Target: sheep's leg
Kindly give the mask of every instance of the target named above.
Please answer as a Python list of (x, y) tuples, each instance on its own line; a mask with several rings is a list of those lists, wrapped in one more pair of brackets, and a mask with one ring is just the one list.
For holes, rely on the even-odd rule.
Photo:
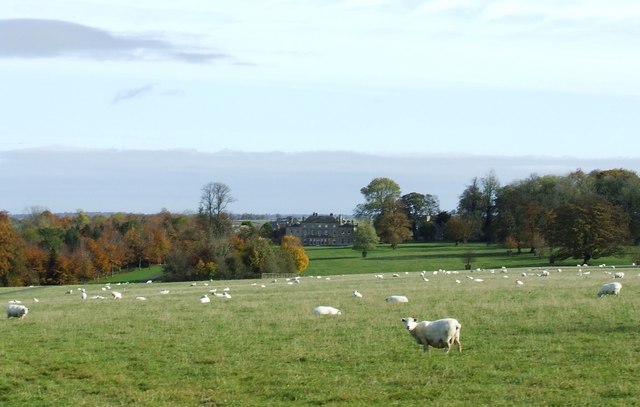
[(427, 341), (423, 341), (423, 352), (428, 352), (429, 348), (429, 345)]
[(459, 338), (455, 337), (457, 338), (454, 338), (454, 341), (457, 345), (458, 351), (461, 352), (461, 344)]

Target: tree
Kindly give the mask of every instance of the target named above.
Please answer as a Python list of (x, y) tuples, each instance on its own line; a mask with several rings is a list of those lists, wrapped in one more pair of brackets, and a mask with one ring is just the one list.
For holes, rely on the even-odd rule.
[(353, 235), (353, 243), (352, 250), (362, 251), (362, 257), (366, 257), (368, 252), (369, 251), (374, 250), (379, 242), (379, 238), (376, 233), (372, 225), (366, 223), (358, 226), (356, 230)]
[(567, 258), (582, 259), (583, 264), (588, 264), (590, 260), (606, 256), (623, 253), (624, 247), (629, 241), (630, 236), (629, 229), (629, 218), (620, 207), (615, 206), (601, 198), (589, 197), (580, 201), (566, 204), (554, 212), (547, 235), (548, 242), (552, 250), (550, 261)]
[(411, 223), (405, 212), (401, 208), (401, 201), (398, 201), (397, 209), (391, 212), (388, 212), (381, 215), (375, 220), (375, 225), (382, 242), (391, 244), (392, 249), (396, 249), (399, 244), (411, 238)]
[(204, 219), (205, 227), (209, 236), (214, 237), (224, 236), (230, 232), (231, 228), (230, 218), (224, 211), (229, 204), (235, 201), (231, 194), (231, 189), (225, 183), (211, 182), (202, 187), (202, 192), (199, 207), (199, 214)]
[(299, 273), (303, 272), (307, 268), (309, 264), (309, 258), (304, 249), (300, 241), (296, 236), (290, 235), (285, 235), (282, 240), (280, 247), (281, 252), (286, 256), (292, 259), (295, 265), (295, 270)]
[(360, 192), (364, 195), (366, 203), (357, 205), (356, 209), (354, 210), (356, 217), (364, 217), (373, 219), (382, 214), (393, 211), (396, 202), (400, 197), (400, 187), (396, 182), (388, 178), (381, 177), (373, 179), (366, 187), (361, 188)]
[(473, 235), (477, 234), (478, 224), (477, 219), (466, 218), (459, 215), (451, 217), (444, 226), (444, 234), (446, 239), (455, 242), (456, 246), (459, 243), (467, 243)]
[(404, 205), (405, 212), (411, 223), (414, 240), (422, 235), (419, 229), (427, 220), (429, 216), (435, 216), (439, 211), (439, 202), (437, 197), (432, 195), (426, 194), (426, 195), (415, 192), (403, 195), (400, 199)]

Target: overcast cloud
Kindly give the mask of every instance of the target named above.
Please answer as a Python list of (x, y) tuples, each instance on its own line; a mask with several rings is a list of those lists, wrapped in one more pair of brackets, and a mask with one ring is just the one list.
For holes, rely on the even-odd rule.
[(201, 187), (209, 182), (222, 182), (231, 187), (233, 196), (237, 199), (228, 209), (234, 213), (306, 214), (314, 212), (350, 215), (357, 204), (364, 200), (359, 190), (376, 177), (389, 177), (399, 184), (403, 193), (416, 192), (438, 196), (443, 210), (455, 209), (459, 196), (474, 177), (484, 177), (493, 169), (503, 185), (534, 175), (565, 175), (579, 168), (586, 172), (596, 169), (624, 168), (635, 171), (640, 170), (639, 161), (632, 159), (594, 159), (449, 155), (377, 155), (345, 152), (261, 153), (230, 152), (206, 153), (185, 150), (167, 151), (146, 151), (35, 149), (0, 152), (0, 209), (19, 215), (34, 206), (47, 208), (55, 212), (74, 212), (79, 209), (86, 211), (156, 213), (164, 208), (175, 213), (197, 210)]

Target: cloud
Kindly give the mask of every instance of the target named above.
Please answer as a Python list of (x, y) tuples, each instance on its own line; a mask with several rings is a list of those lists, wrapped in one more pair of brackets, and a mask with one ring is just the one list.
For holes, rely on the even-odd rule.
[(579, 168), (586, 172), (598, 169), (623, 168), (638, 172), (640, 168), (638, 158), (587, 159), (566, 157), (560, 158), (519, 156), (515, 157), (423, 154), (409, 155), (378, 155), (339, 151), (250, 153), (229, 151), (206, 153), (184, 150), (157, 151), (111, 150), (67, 150), (51, 149), (0, 151), (0, 208), (16, 215), (33, 206), (43, 206), (55, 212), (73, 212), (78, 209), (87, 211), (149, 213), (158, 213), (163, 207), (174, 213), (197, 210), (201, 186), (209, 182), (222, 182), (230, 186), (236, 202), (228, 209), (234, 213), (302, 214), (316, 212), (350, 215), (357, 204), (364, 200), (359, 190), (376, 177), (389, 177), (401, 185), (402, 193), (419, 192), (438, 196), (442, 210), (452, 210), (457, 206), (458, 197), (474, 177), (484, 177), (493, 169), (502, 185), (534, 175), (565, 175)]
[(154, 87), (151, 83), (137, 88), (127, 89), (118, 92), (114, 98), (112, 103), (118, 103), (124, 100), (134, 98), (152, 91)]
[(41, 58), (74, 57), (103, 60), (108, 59), (142, 60), (147, 59), (166, 59), (192, 63), (205, 63), (220, 59), (229, 58), (228, 55), (201, 49), (184, 49), (168, 41), (143, 35), (128, 34), (124, 35), (117, 35), (105, 30), (60, 20), (29, 19), (6, 19), (0, 21), (0, 58)]

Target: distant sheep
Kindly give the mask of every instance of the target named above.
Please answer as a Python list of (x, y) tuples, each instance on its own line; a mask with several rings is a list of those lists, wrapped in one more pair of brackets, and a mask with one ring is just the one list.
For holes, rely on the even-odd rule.
[(444, 349), (448, 353), (452, 345), (456, 344), (459, 352), (461, 352), (460, 334), (461, 324), (455, 319), (451, 318), (447, 318), (434, 321), (423, 321), (419, 322), (414, 318), (402, 318), (402, 321), (409, 332), (414, 338), (418, 344), (423, 345), (423, 351), (427, 353), (429, 346)]
[(359, 291), (355, 290), (352, 292), (352, 296), (358, 298), (362, 298), (363, 296)]
[(622, 286), (620, 283), (616, 282), (611, 282), (613, 283), (608, 283), (603, 285), (600, 289), (598, 293), (598, 297), (601, 297), (605, 295), (619, 295), (619, 294), (621, 290)]
[(205, 294), (201, 296), (199, 300), (202, 304), (211, 302), (210, 301), (210, 299), (207, 294)]
[(113, 291), (111, 292), (112, 296), (115, 300), (122, 299), (122, 297), (123, 297), (121, 292)]
[(624, 272), (615, 272), (614, 274), (614, 278), (624, 278)]
[(391, 295), (385, 299), (386, 302), (397, 303), (405, 303), (409, 302), (408, 298), (406, 296), (396, 295)]
[(28, 312), (28, 308), (26, 306), (18, 304), (9, 304), (7, 308), (7, 318), (18, 318), (23, 319)]
[(342, 311), (338, 309), (330, 306), (318, 306), (314, 308), (313, 307), (312, 313), (315, 315), (342, 315)]

